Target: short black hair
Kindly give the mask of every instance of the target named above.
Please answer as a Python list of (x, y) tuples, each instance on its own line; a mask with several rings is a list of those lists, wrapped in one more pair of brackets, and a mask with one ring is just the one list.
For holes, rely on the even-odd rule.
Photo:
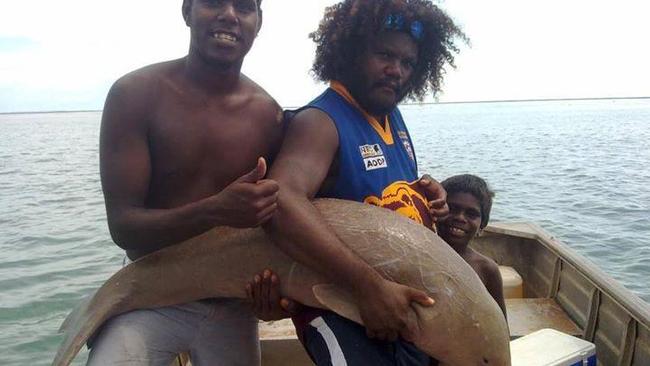
[(493, 199), (495, 195), (488, 185), (486, 181), (477, 176), (469, 174), (463, 174), (450, 177), (443, 181), (441, 184), (446, 191), (448, 196), (457, 193), (467, 193), (473, 195), (479, 202), (481, 210), (481, 230), (488, 225)]
[[(182, 3), (182, 8), (185, 9), (185, 8), (190, 6), (192, 1), (193, 0), (183, 0)], [(262, 0), (256, 0), (256, 2), (258, 6), (258, 11), (261, 11), (261, 6)]]
[(389, 16), (399, 15), (404, 24), (419, 22), (422, 27), (421, 39), (417, 40), (419, 48), (418, 61), (412, 76), (406, 98), (421, 100), (429, 90), (435, 95), (441, 88), (441, 83), (445, 65), (454, 66), (454, 55), (460, 52), (455, 42), (457, 38), (468, 42), (467, 37), (448, 15), (429, 0), (345, 0), (326, 9), (325, 14), (317, 30), (309, 35), (317, 45), (316, 55), (312, 70), (317, 79), (325, 82), (335, 80), (346, 82), (355, 71), (353, 66), (365, 49), (371, 39), (383, 29)]

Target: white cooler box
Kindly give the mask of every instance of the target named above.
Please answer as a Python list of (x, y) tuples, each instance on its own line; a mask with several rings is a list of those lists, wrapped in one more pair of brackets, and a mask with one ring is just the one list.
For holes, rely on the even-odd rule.
[(512, 366), (596, 366), (596, 358), (595, 345), (587, 341), (560, 332), (552, 329), (543, 329), (510, 342), (512, 361)]

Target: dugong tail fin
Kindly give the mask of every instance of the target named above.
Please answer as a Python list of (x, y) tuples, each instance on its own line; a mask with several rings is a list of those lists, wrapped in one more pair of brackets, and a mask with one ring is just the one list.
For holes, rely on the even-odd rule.
[(70, 313), (59, 329), (64, 332), (64, 338), (52, 363), (53, 366), (66, 366), (70, 364), (75, 356), (86, 343), (88, 340), (106, 320), (112, 316), (123, 312), (129, 310), (128, 304), (129, 294), (132, 293), (132, 286), (128, 283), (125, 285), (121, 286), (120, 281), (121, 275), (115, 275), (93, 295), (83, 300), (81, 304)]
[(67, 316), (63, 322), (58, 330), (58, 333), (66, 333), (69, 331), (73, 324), (77, 324), (84, 311), (88, 308), (88, 306), (94, 295), (94, 293), (79, 301), (80, 302)]
[(347, 292), (336, 286), (331, 284), (320, 284), (312, 287), (312, 290), (317, 300), (326, 308), (346, 318), (363, 325), (358, 307), (353, 300), (353, 296)]
[(58, 351), (52, 364), (54, 366), (68, 366), (74, 357), (84, 345), (86, 340), (95, 332), (94, 328), (90, 329), (86, 326), (91, 318), (92, 311), (90, 310), (92, 297), (87, 299), (84, 299), (82, 303), (71, 312), (60, 327), (59, 333), (64, 333), (64, 339)]

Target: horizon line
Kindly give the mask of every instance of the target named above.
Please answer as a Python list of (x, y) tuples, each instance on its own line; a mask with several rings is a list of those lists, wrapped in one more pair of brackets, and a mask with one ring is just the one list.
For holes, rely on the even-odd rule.
[[(459, 101), (447, 101), (441, 102), (437, 101), (429, 102), (410, 102), (400, 104), (401, 106), (451, 104), (476, 104), (499, 103), (541, 102), (566, 101), (608, 100), (618, 100), (641, 99), (650, 99), (650, 96), (638, 96), (634, 97), (587, 97), (565, 98), (554, 98), (514, 99), (492, 100)], [(75, 113), (102, 112), (104, 109), (85, 109), (83, 110), (56, 110), (32, 111), (0, 112), (0, 115), (39, 114)], [(296, 106), (286, 106), (282, 109), (288, 109), (301, 108)]]

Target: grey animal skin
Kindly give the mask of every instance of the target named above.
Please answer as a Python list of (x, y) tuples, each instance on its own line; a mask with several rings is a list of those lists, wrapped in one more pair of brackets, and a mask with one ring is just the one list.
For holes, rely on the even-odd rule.
[[(414, 342), (419, 348), (445, 365), (462, 366), (510, 366), (509, 333), (504, 316), (475, 273), (448, 245), (429, 229), (389, 210), (355, 202), (327, 199), (313, 202), (341, 240), (386, 278), (427, 292), (436, 301), (432, 307), (413, 306), (419, 329)], [(57, 366), (68, 365), (91, 335), (110, 317), (137, 309), (159, 307), (214, 297), (246, 297), (245, 286), (254, 275), (268, 268), (272, 269), (280, 276), (283, 294), (307, 305), (329, 309), (360, 323), (360, 318), (353, 298), (334, 286), (329, 285), (326, 278), (298, 264), (279, 250), (261, 229), (238, 229), (218, 227), (187, 241), (153, 253), (125, 267), (112, 276), (87, 303), (71, 314), (62, 327), (66, 329), (66, 335), (53, 363)]]

